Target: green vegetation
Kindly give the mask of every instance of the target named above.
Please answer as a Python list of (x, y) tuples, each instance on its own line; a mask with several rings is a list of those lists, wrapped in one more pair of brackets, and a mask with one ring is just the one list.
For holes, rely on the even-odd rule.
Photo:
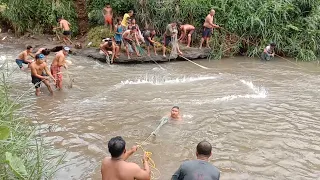
[(96, 26), (98, 27), (91, 28), (89, 32), (88, 33), (88, 42), (92, 42), (93, 43), (89, 46), (98, 47), (102, 43), (102, 39), (105, 38), (110, 38), (114, 36), (114, 33), (109, 31), (109, 28), (105, 28), (104, 26)]
[[(1, 162), (0, 171), (0, 179), (4, 179), (8, 180), (13, 179), (35, 180), (46, 179), (51, 179), (57, 167), (61, 163), (62, 158), (57, 161), (51, 159), (49, 164), (48, 161), (49, 158), (55, 156), (52, 152), (51, 148), (43, 143), (43, 139), (36, 132), (36, 127), (28, 122), (26, 119), (19, 117), (15, 113), (19, 106), (15, 102), (10, 100), (9, 93), (9, 88), (6, 81), (5, 73), (1, 73), (0, 98), (0, 164)], [(22, 98), (20, 96), (16, 99)]]
[[(159, 36), (163, 33), (167, 24), (173, 21), (178, 20), (184, 23), (189, 23), (195, 25), (197, 29), (193, 42), (193, 46), (198, 46), (201, 35), (201, 31), (205, 16), (208, 14), (211, 8), (216, 9), (215, 23), (224, 28), (215, 30), (211, 43), (212, 48), (213, 46), (212, 58), (218, 59), (224, 56), (231, 56), (240, 52), (245, 53), (249, 56), (255, 56), (259, 55), (265, 46), (271, 42), (277, 43), (277, 54), (293, 57), (300, 60), (309, 61), (316, 60), (320, 54), (319, 50), (320, 38), (320, 0), (211, 0), (117, 0), (80, 0), (87, 3), (86, 10), (91, 26), (103, 25), (102, 9), (106, 3), (111, 3), (114, 11), (115, 17), (121, 17), (126, 12), (132, 8), (135, 12), (135, 17), (141, 28), (148, 27), (156, 28)], [(24, 32), (31, 28), (42, 30), (51, 25), (55, 24), (55, 16), (58, 14), (63, 16), (72, 22), (74, 27), (77, 21), (74, 7), (79, 8), (73, 5), (71, 0), (57, 0), (55, 1), (43, 0), (38, 1), (34, 0), (27, 1), (22, 3), (22, 0), (0, 0), (8, 6), (17, 8), (8, 8), (4, 11), (3, 16), (14, 25), (15, 29), (19, 32)]]

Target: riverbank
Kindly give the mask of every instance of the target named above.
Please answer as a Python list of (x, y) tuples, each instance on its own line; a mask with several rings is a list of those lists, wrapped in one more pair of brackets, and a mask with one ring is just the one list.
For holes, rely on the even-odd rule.
[[(147, 52), (146, 49), (142, 49), (142, 56), (138, 57), (134, 55), (129, 60), (125, 54), (124, 48), (122, 45), (122, 50), (119, 59), (115, 59), (115, 63), (134, 63), (155, 62), (153, 61), (160, 62), (168, 62), (174, 60), (187, 60), (185, 59), (191, 60), (209, 58), (211, 51), (211, 49), (205, 48), (200, 49), (191, 47), (190, 48), (180, 44), (180, 48), (184, 55), (180, 56), (170, 57), (170, 51), (167, 51), (167, 58), (162, 57), (162, 49), (160, 46), (157, 57), (155, 56), (152, 49), (151, 57), (147, 56)], [(63, 44), (57, 40), (56, 36), (52, 35), (33, 35), (27, 34), (21, 37), (17, 38), (13, 34), (7, 33), (0, 33), (0, 40), (1, 44), (9, 45), (13, 45), (20, 48), (24, 48), (28, 45), (34, 46), (34, 51), (41, 47), (45, 47), (49, 49), (54, 49), (59, 46), (62, 46)], [(87, 42), (86, 37), (79, 39), (73, 39), (73, 44), (81, 44), (82, 49), (76, 49), (73, 45), (72, 50), (72, 54), (78, 56), (88, 57), (101, 62), (106, 62), (106, 56), (99, 53), (99, 48), (86, 46)]]

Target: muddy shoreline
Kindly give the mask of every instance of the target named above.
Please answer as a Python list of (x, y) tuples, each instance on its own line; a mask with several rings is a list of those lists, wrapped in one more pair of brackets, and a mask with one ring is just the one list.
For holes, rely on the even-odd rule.
[[(124, 49), (122, 46), (122, 51), (119, 59), (115, 59), (115, 63), (136, 63), (155, 62), (153, 61), (160, 62), (167, 62), (175, 60), (185, 60), (185, 58), (192, 60), (208, 58), (211, 50), (206, 48), (201, 49), (195, 48), (188, 48), (182, 45), (181, 44), (180, 48), (183, 53), (183, 57), (177, 56), (179, 57), (168, 57), (171, 55), (167, 53), (167, 58), (162, 57), (162, 52), (159, 51), (157, 56), (155, 56), (152, 51), (150, 58), (146, 55), (146, 51), (147, 50), (143, 49), (143, 53), (141, 57), (138, 57), (134, 55), (129, 60), (125, 55)], [(39, 48), (43, 47), (54, 50), (51, 52), (55, 52), (61, 46), (63, 46), (63, 44), (57, 40), (57, 38), (53, 35), (35, 35), (27, 34), (23, 36), (19, 37), (15, 37), (14, 34), (8, 33), (0, 33), (0, 44), (5, 45), (13, 46), (22, 49), (29, 45), (33, 46), (35, 51)], [(73, 39), (74, 44), (81, 44), (83, 48), (81, 49), (76, 49), (74, 46), (70, 49), (72, 50), (72, 54), (76, 56), (87, 57), (106, 63), (106, 59), (105, 55), (99, 53), (99, 48), (93, 47), (86, 47), (87, 42), (84, 36), (83, 38), (79, 39)]]

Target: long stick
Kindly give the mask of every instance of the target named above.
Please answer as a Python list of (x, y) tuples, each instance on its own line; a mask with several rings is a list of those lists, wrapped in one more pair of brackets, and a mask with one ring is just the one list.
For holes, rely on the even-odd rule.
[[(194, 62), (187, 58), (181, 55), (177, 55), (188, 61), (204, 69), (208, 69), (210, 68), (206, 67)], [(162, 45), (160, 46), (163, 46), (171, 52), (172, 50), (170, 48), (166, 47), (160, 43), (158, 42), (155, 43)]]

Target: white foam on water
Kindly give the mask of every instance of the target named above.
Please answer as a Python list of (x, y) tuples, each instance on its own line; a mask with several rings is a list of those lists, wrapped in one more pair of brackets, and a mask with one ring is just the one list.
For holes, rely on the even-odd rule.
[(240, 81), (254, 91), (254, 93), (255, 93), (263, 98), (265, 98), (267, 96), (267, 92), (265, 88), (263, 87), (258, 87), (254, 85), (251, 81), (240, 80)]
[(191, 77), (187, 77), (185, 76), (181, 78), (175, 78), (173, 79), (160, 77), (154, 76), (147, 76), (143, 79), (139, 79), (135, 80), (134, 81), (130, 80), (121, 81), (121, 83), (114, 85), (119, 88), (126, 85), (136, 85), (143, 84), (160, 85), (177, 84), (194, 82), (199, 81), (212, 80), (218, 78), (214, 76), (207, 76)]

